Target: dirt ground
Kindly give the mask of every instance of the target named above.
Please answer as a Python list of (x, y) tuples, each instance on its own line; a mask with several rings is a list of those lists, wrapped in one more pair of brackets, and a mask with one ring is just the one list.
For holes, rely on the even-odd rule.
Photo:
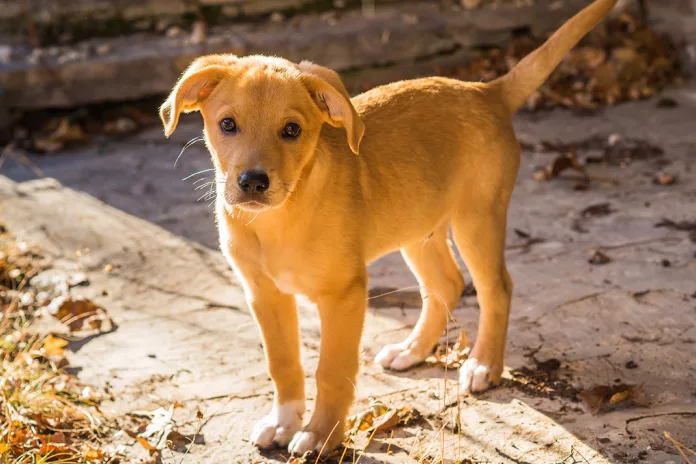
[[(398, 254), (388, 255), (371, 266), (371, 287), (379, 290), (404, 289), (386, 299), (370, 300), (355, 411), (363, 410), (372, 396), (393, 407), (412, 406), (421, 413), (418, 421), (368, 441), (363, 431), (345, 460), (353, 463), (366, 445), (362, 463), (428, 462), (425, 457), (500, 463), (682, 463), (665, 430), (690, 448), (696, 448), (696, 115), (696, 86), (693, 82), (651, 100), (609, 108), (590, 115), (559, 111), (518, 115), (514, 123), (526, 151), (509, 215), (507, 257), (515, 288), (509, 333), (506, 378), (501, 387), (476, 397), (457, 398), (455, 373), (426, 365), (405, 373), (384, 372), (371, 361), (382, 345), (402, 339), (417, 318), (419, 302), (414, 280)], [(109, 386), (114, 398), (103, 410), (120, 413), (182, 403), (174, 415), (183, 433), (194, 433), (196, 407), (205, 413), (200, 439), (188, 455), (166, 453), (164, 462), (209, 463), (287, 462), (283, 450), (260, 454), (247, 440), (252, 424), (269, 409), (272, 392), (256, 330), (239, 288), (218, 252), (212, 211), (186, 176), (211, 167), (202, 143), (191, 146), (174, 169), (173, 162), (186, 142), (200, 134), (200, 123), (194, 115), (167, 141), (156, 126), (135, 136), (66, 154), (31, 158), (49, 175), (67, 187), (48, 180), (26, 182), (35, 176), (23, 166), (5, 164), (3, 173), (18, 184), (0, 178), (0, 214), (11, 230), (41, 244), (54, 258), (56, 273), (86, 272), (91, 284), (79, 290), (107, 308), (119, 327), (115, 331), (72, 347), (71, 364), (78, 367), (81, 380)], [(575, 396), (580, 390), (623, 383), (644, 386), (648, 406), (619, 406), (594, 414)], [(575, 143), (579, 160), (588, 162), (589, 188), (578, 185), (581, 175), (569, 171), (549, 181), (533, 180), (533, 173), (556, 159), (558, 145)], [(300, 304), (310, 408), (314, 397), (313, 372), (317, 362), (319, 334), (317, 314), (309, 303)], [(462, 327), (474, 340), (479, 310), (473, 295), (461, 298), (448, 334), (453, 341)], [(118, 438), (133, 461), (146, 452), (125, 435)], [(603, 265), (589, 263), (598, 248), (611, 260)], [(671, 185), (654, 182), (661, 171), (677, 178)], [(114, 271), (102, 272), (107, 263)]]

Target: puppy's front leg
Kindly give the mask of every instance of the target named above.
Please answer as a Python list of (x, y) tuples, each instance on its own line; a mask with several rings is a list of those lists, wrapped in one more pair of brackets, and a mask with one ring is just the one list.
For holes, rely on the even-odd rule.
[(345, 421), (354, 398), (355, 383), (359, 366), (360, 343), (366, 310), (367, 282), (365, 278), (335, 293), (324, 295), (316, 299), (321, 319), (321, 344), (319, 364), (316, 374), (317, 394), (315, 410), (309, 424), (300, 432), (296, 434), (290, 445), (289, 450), (297, 455), (307, 451), (330, 452), (343, 441), (345, 432)]
[(293, 436), (302, 426), (302, 419), (305, 409), (304, 386), (304, 375), (300, 360), (300, 347), (297, 309), (294, 296), (280, 292), (272, 281), (261, 273), (254, 270), (242, 272), (247, 301), (260, 328), (269, 372), (274, 384), (275, 392), (273, 407), (270, 413), (255, 425), (251, 438), (253, 443), (262, 448), (271, 447), (275, 444), (283, 446), (287, 446)]

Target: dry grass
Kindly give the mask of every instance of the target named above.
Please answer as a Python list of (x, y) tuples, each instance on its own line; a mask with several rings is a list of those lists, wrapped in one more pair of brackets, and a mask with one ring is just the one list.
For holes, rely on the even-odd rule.
[(0, 225), (0, 462), (17, 464), (32, 463), (95, 463), (116, 462), (101, 448), (100, 439), (108, 429), (98, 410), (99, 396), (90, 388), (79, 384), (75, 378), (64, 370), (67, 363), (63, 356), (63, 346), (68, 343), (56, 337), (35, 335), (31, 330), (31, 325), (44, 301), (42, 295), (30, 287), (30, 279), (46, 265), (42, 257), (25, 243), (18, 241)]

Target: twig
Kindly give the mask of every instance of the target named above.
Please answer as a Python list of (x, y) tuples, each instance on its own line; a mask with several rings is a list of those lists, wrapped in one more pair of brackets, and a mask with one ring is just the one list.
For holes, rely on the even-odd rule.
[(664, 436), (671, 441), (688, 464), (692, 464), (691, 460), (690, 460), (683, 451), (683, 448), (695, 456), (696, 456), (696, 451), (693, 450), (684, 445), (672, 437), (670, 433), (664, 430)]
[(15, 151), (16, 146), (14, 142), (10, 142), (9, 144), (5, 146), (0, 154), (0, 168), (6, 158), (10, 158), (32, 170), (37, 176), (44, 178), (46, 177), (46, 174), (34, 163), (25, 155), (21, 153)]

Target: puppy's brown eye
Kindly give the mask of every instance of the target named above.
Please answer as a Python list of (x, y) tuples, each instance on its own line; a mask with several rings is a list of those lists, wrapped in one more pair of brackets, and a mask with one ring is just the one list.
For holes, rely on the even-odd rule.
[(284, 128), (282, 134), (283, 138), (295, 138), (300, 134), (301, 130), (300, 126), (298, 124), (294, 123), (288, 123)]
[(220, 126), (222, 130), (229, 133), (233, 133), (237, 132), (237, 126), (233, 118), (225, 118), (220, 122)]

